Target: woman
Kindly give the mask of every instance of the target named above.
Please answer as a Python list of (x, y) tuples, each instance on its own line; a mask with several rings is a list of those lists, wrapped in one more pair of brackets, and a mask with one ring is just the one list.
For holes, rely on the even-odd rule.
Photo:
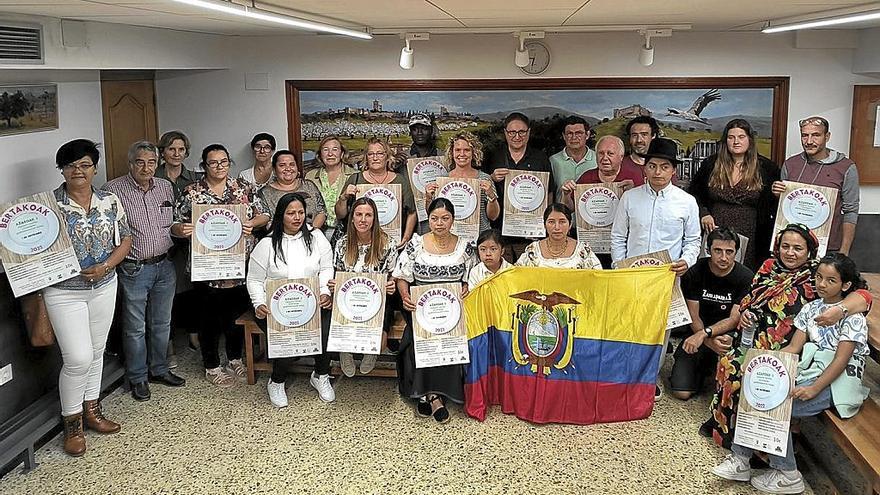
[[(740, 331), (751, 322), (757, 322), (752, 348), (778, 350), (788, 345), (794, 333), (793, 320), (804, 305), (817, 298), (814, 277), (818, 262), (817, 258), (818, 241), (813, 233), (806, 227), (800, 224), (790, 224), (777, 235), (773, 256), (762, 264), (753, 281), (750, 293), (743, 298), (740, 304), (743, 315), (740, 324)], [(739, 399), (741, 372), (745, 350), (740, 348), (740, 335), (738, 331), (732, 343), (731, 350), (719, 360), (716, 375), (716, 392), (712, 402), (712, 417), (701, 428), (701, 434), (711, 434), (718, 444), (728, 448), (733, 437), (733, 427)], [(867, 311), (872, 297), (866, 290), (860, 290), (848, 295), (841, 304), (844, 308), (835, 306), (827, 310), (816, 321), (823, 325), (834, 324), (848, 314)]]
[(726, 125), (722, 134), (718, 153), (705, 159), (690, 184), (689, 191), (696, 199), (700, 208), (701, 224), (705, 233), (711, 232), (717, 226), (727, 226), (749, 239), (742, 263), (754, 271), (768, 253), (778, 200), (771, 190), (773, 182), (780, 180), (779, 167), (768, 159), (758, 154), (756, 147), (756, 135), (748, 122), (742, 119), (733, 119)]
[(271, 134), (265, 133), (258, 133), (251, 139), (251, 148), (254, 154), (254, 162), (253, 166), (240, 172), (238, 177), (243, 179), (249, 183), (257, 192), (266, 185), (274, 178), (271, 161), (271, 158), (276, 147), (276, 140)]
[(422, 236), (414, 235), (405, 248), (393, 273), (402, 299), (407, 324), (405, 328), (398, 357), (398, 378), (400, 395), (418, 400), (417, 411), (421, 417), (433, 416), (437, 422), (444, 423), (449, 420), (449, 413), (445, 406), (447, 399), (460, 404), (464, 402), (463, 383), (463, 367), (455, 365), (416, 369), (411, 312), (416, 310), (410, 291), (410, 286), (440, 283), (461, 283), (463, 297), (468, 289), (466, 282), (470, 268), (473, 264), (474, 250), (471, 244), (450, 232), (454, 219), (454, 208), (451, 202), (444, 198), (436, 198), (427, 208), (430, 232)]
[(394, 160), (388, 143), (372, 136), (368, 141), (365, 149), (366, 163), (364, 170), (351, 176), (346, 180), (344, 188), (335, 205), (335, 213), (339, 221), (346, 219), (349, 213), (349, 207), (357, 193), (357, 185), (364, 184), (400, 184), (402, 192), (402, 210), (401, 214), (402, 236), (397, 248), (401, 250), (412, 237), (417, 221), (417, 217), (412, 193), (408, 179), (405, 174), (399, 174), (392, 171)]
[[(321, 309), (322, 343), (322, 353), (314, 356), (314, 368), (310, 380), (311, 386), (317, 390), (322, 401), (329, 403), (335, 401), (335, 393), (329, 380), (330, 356), (326, 349), (331, 317), (329, 310), (332, 304), (328, 283), (333, 277), (332, 248), (319, 229), (308, 226), (307, 220), (307, 199), (300, 193), (288, 193), (280, 198), (274, 213), (270, 235), (260, 241), (251, 256), (247, 279), (247, 288), (259, 322), (263, 325), (270, 314), (266, 301), (266, 282), (271, 279), (293, 279), (317, 276), (319, 281), (319, 305)], [(273, 370), (267, 388), (271, 403), (279, 408), (288, 406), (288, 400), (285, 389), (285, 381), (293, 359), (288, 358), (271, 359)]]
[[(449, 140), (445, 153), (447, 163), (454, 164), (449, 173), (449, 178), (468, 179), (480, 179), (480, 224), (479, 229), (481, 233), (491, 228), (490, 221), (494, 221), (499, 217), (501, 210), (496, 189), (490, 175), (479, 169), (483, 158), (482, 144), (473, 133), (465, 131), (453, 135)], [(436, 182), (426, 186), (426, 202), (429, 203), (434, 197), (438, 188)]]
[(308, 180), (303, 178), (303, 167), (290, 150), (279, 150), (272, 158), (272, 166), (274, 179), (261, 189), (258, 194), (264, 202), (268, 211), (274, 211), (280, 198), (290, 192), (299, 192), (306, 200), (307, 221), (313, 228), (322, 229), (326, 219), (326, 210), (323, 196), (315, 184)]
[[(305, 175), (306, 179), (310, 180), (317, 186), (323, 197), (326, 204), (335, 206), (340, 194), (343, 190), (348, 177), (356, 173), (355, 169), (345, 164), (344, 159), (346, 150), (338, 137), (333, 134), (322, 139), (319, 144), (316, 159), (318, 166), (308, 171)], [(337, 221), (335, 208), (326, 209), (326, 219), (322, 229), (326, 237), (331, 241), (331, 245), (335, 243), (333, 236), (334, 230), (342, 230), (344, 222), (337, 229)]]
[(167, 179), (172, 183), (175, 200), (179, 197), (184, 188), (191, 183), (199, 180), (202, 174), (188, 169), (183, 162), (190, 154), (190, 142), (188, 138), (183, 132), (174, 130), (164, 133), (161, 137), (157, 146), (159, 151), (160, 164), (155, 173), (155, 177)]
[[(222, 389), (235, 385), (235, 378), (245, 379), (247, 373), (241, 360), (242, 352), (242, 329), (234, 323), (236, 318), (247, 309), (244, 279), (227, 279), (198, 282), (193, 283), (202, 313), (199, 319), (199, 338), (206, 380)], [(226, 147), (219, 144), (212, 144), (203, 149), (201, 156), (201, 166), (206, 173), (204, 178), (186, 187), (178, 200), (175, 211), (175, 223), (171, 226), (174, 236), (190, 238), (193, 232), (192, 204), (213, 205), (247, 205), (247, 218), (242, 221), (242, 234), (246, 240), (246, 252), (250, 253), (254, 245), (253, 229), (266, 225), (269, 219), (263, 204), (257, 197), (252, 186), (241, 178), (229, 177), (229, 171), (232, 164)], [(228, 363), (225, 368), (221, 368), (218, 347), (221, 332), (225, 337), (225, 344)]]
[(115, 268), (127, 255), (131, 246), (131, 235), (121, 202), (113, 193), (95, 189), (92, 185), (100, 155), (95, 143), (84, 139), (76, 139), (61, 146), (56, 155), (56, 163), (65, 180), (53, 193), (63, 215), (62, 224), (66, 226), (82, 270), (78, 276), (58, 283), (43, 290), (45, 306), (61, 351), (63, 363), (59, 379), (59, 390), (64, 427), (64, 451), (72, 456), (82, 456), (87, 449), (82, 425), (106, 435), (120, 431), (120, 425), (103, 417), (99, 400), (103, 366), (104, 350), (115, 310), (117, 283)]
[(533, 242), (527, 246), (517, 262), (516, 266), (527, 266), (578, 269), (593, 269), (602, 270), (602, 265), (587, 243), (570, 238), (568, 234), (571, 228), (572, 210), (562, 203), (554, 203), (546, 208), (543, 215), (547, 238)]
[[(390, 238), (380, 228), (377, 220), (378, 216), (376, 205), (371, 199), (363, 197), (355, 201), (348, 219), (346, 233), (335, 246), (334, 265), (336, 272), (377, 273), (387, 273), (386, 295), (394, 294), (396, 286), (392, 273), (398, 258), (396, 247)], [(352, 377), (355, 373), (355, 366), (352, 353), (340, 353), (340, 365), (345, 376)], [(386, 301), (382, 340), (380, 350), (385, 348), (387, 341), (387, 333), (392, 323), (393, 317), (392, 305)], [(379, 354), (364, 354), (360, 367), (361, 374), (369, 374), (374, 368)], [(331, 290), (335, 290), (335, 280), (330, 281)]]

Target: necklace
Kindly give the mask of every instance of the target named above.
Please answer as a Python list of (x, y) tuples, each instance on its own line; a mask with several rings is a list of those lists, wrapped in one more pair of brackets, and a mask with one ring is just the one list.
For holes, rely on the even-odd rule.
[(568, 239), (565, 240), (563, 244), (561, 249), (554, 249), (548, 237), (546, 241), (547, 252), (549, 253), (551, 258), (558, 258), (562, 256), (566, 252), (568, 244)]
[(441, 240), (436, 234), (432, 233), (432, 237), (436, 246), (442, 250), (446, 250), (448, 248), (450, 239), (447, 237), (443, 240), (441, 242)]
[(390, 172), (390, 171), (386, 169), (384, 175), (383, 175), (381, 180), (379, 180), (378, 181), (376, 173), (375, 175), (372, 170), (367, 170), (367, 172), (376, 182), (374, 183), (384, 184)]

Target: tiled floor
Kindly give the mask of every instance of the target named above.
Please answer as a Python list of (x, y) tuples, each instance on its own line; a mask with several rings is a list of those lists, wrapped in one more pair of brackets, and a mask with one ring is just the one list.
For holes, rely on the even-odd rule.
[(466, 417), (455, 407), (452, 421), (444, 426), (419, 417), (397, 394), (395, 380), (372, 378), (337, 379), (337, 403), (324, 405), (302, 375), (291, 378), (288, 390), (291, 406), (278, 411), (267, 401), (265, 374), (254, 387), (241, 384), (225, 392), (206, 384), (194, 353), (182, 353), (180, 373), (190, 381), (184, 389), (171, 389), (154, 384), (152, 400), (139, 404), (120, 390), (104, 400), (106, 415), (124, 424), (121, 434), (103, 437), (88, 432), (88, 453), (78, 460), (64, 455), (59, 436), (36, 453), (40, 467), (25, 476), (17, 469), (0, 480), (0, 494), (144, 494), (148, 493), (217, 494), (280, 493), (337, 494), (443, 493), (448, 494), (506, 493), (527, 494), (756, 494), (749, 485), (718, 480), (707, 471), (723, 458), (723, 452), (695, 433), (706, 414), (706, 398), (684, 403), (665, 396), (648, 420), (625, 423), (584, 426), (555, 425), (535, 426), (494, 410), (483, 424)]

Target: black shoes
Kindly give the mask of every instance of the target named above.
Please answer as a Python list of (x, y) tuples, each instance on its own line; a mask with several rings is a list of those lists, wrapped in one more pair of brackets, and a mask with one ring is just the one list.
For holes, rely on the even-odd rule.
[(712, 433), (714, 428), (715, 422), (714, 418), (711, 418), (705, 422), (700, 426), (698, 431), (700, 436), (707, 438), (712, 438), (713, 434)]
[(131, 384), (131, 394), (133, 398), (137, 401), (148, 401), (151, 397), (151, 393), (147, 382), (146, 381), (142, 382), (136, 383)]
[(176, 375), (170, 371), (167, 371), (164, 375), (154, 376), (151, 375), (149, 378), (149, 382), (154, 383), (159, 383), (167, 386), (174, 387), (179, 387), (184, 386), (187, 380), (181, 377)]

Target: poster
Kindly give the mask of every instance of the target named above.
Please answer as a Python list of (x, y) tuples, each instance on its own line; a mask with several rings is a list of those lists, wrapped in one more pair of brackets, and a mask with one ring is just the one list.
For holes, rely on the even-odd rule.
[(266, 298), (270, 314), (267, 323), (268, 358), (282, 358), (322, 354), (321, 315), (319, 304), (319, 281), (316, 276), (302, 279), (268, 280), (266, 284)]
[(448, 173), (445, 156), (432, 156), (421, 158), (409, 158), (407, 161), (407, 169), (409, 174), (410, 184), (413, 194), (416, 207), (416, 211), (419, 222), (427, 220), (427, 213), (425, 203), (426, 190), (427, 186), (435, 182), (439, 177), (447, 177)]
[(504, 209), (503, 214), (502, 235), (515, 237), (542, 238), (546, 236), (546, 232), (543, 220), (543, 213), (547, 206), (549, 172), (534, 172), (511, 170), (505, 180)]
[(399, 184), (358, 184), (356, 198), (367, 197), (371, 199), (375, 202), (377, 208), (379, 225), (382, 229), (393, 241), (396, 244), (400, 243), (402, 235), (401, 227), (402, 223), (402, 186)]
[(413, 313), (413, 333), (416, 368), (425, 368), (439, 366), (469, 364), (469, 355), (465, 317), (461, 300), (461, 286), (457, 283), (447, 283), (416, 286), (411, 287), (411, 298), (417, 309)]
[(480, 233), (480, 223), (481, 191), (479, 179), (455, 178), (442, 177), (437, 179), (438, 186), (437, 197), (444, 197), (452, 202), (455, 212), (455, 216), (451, 232), (475, 245)]
[(328, 341), (327, 350), (352, 353), (380, 354), (385, 311), (386, 297), (385, 287), (388, 276), (384, 273), (365, 273), (337, 272), (335, 276), (336, 283), (333, 308)]
[(575, 188), (575, 203), (577, 234), (578, 240), (589, 245), (594, 253), (611, 253), (611, 230), (617, 206), (624, 191), (623, 182), (613, 182), (615, 183), (577, 184)]
[(829, 239), (834, 212), (838, 208), (837, 204), (839, 191), (834, 188), (789, 181), (782, 181), (785, 185), (785, 190), (780, 197), (771, 243), (771, 252), (775, 247), (776, 234), (787, 225), (793, 223), (799, 223), (805, 225), (812, 230), (819, 240), (818, 256), (822, 257), (826, 252)]
[(50, 192), (42, 192), (0, 205), (0, 257), (15, 297), (19, 297), (76, 276), (80, 273), (81, 268), (66, 228), (62, 222), (63, 214), (57, 205), (54, 195)]
[[(668, 315), (666, 328), (670, 329), (690, 324), (692, 322), (681, 287), (680, 277), (676, 277), (672, 293), (672, 299)], [(643, 266), (658, 266), (673, 263), (667, 251), (660, 251), (658, 252), (627, 258), (617, 263), (617, 268), (635, 268)]]
[(749, 349), (743, 363), (743, 377), (733, 442), (740, 445), (771, 454), (784, 457), (787, 453), (792, 401), (790, 394), (794, 387), (798, 363), (798, 355), (785, 352), (754, 349)]
[[(739, 247), (734, 258), (736, 262), (743, 263), (743, 259), (749, 243), (749, 238), (740, 234), (737, 234), (739, 238)], [(707, 240), (708, 234), (704, 232), (701, 237), (701, 243), (700, 247), (699, 258), (704, 258), (709, 257), (709, 253), (707, 250)]]
[(246, 238), (242, 230), (242, 220), (247, 218), (249, 206), (244, 204), (232, 205), (215, 205), (193, 204), (192, 209), (193, 228), (191, 258), (191, 282), (200, 281), (234, 279), (244, 279), (246, 263)]

